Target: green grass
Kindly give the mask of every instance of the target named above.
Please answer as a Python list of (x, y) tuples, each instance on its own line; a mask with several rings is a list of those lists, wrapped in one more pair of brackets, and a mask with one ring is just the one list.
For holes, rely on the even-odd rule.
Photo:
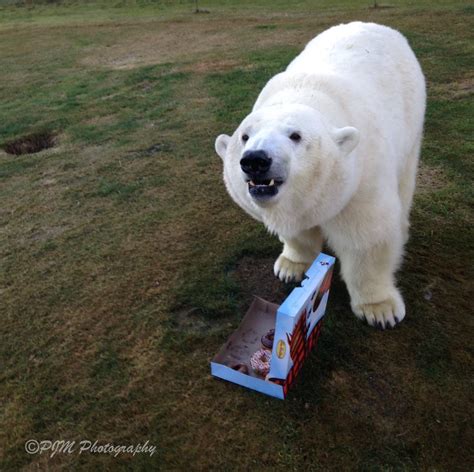
[[(391, 1), (392, 8), (371, 10), (369, 1), (199, 1), (210, 14), (194, 15), (194, 3), (138, 1), (36, 2), (26, 6), (0, 0), (0, 144), (36, 131), (49, 130), (57, 134), (57, 146), (37, 154), (13, 156), (0, 152), (0, 307), (2, 322), (0, 350), (0, 470), (80, 470), (470, 470), (474, 465), (472, 447), (470, 282), (472, 278), (472, 74), (472, 8), (461, 1)], [(272, 267), (281, 243), (243, 213), (224, 192), (221, 162), (212, 149), (215, 135), (231, 132), (250, 109), (262, 85), (289, 62), (311, 37), (333, 24), (357, 19), (382, 22), (399, 29), (408, 37), (427, 75), (429, 96), (420, 183), (413, 210), (411, 236), (399, 277), (409, 315), (397, 330), (381, 333), (359, 323), (350, 312), (347, 291), (336, 275), (324, 330), (316, 353), (309, 358), (290, 397), (284, 403), (210, 378), (208, 362), (235, 328), (255, 293), (280, 303), (292, 288), (273, 279)], [(27, 439), (94, 441), (123, 445), (150, 442), (158, 447), (155, 455), (58, 454), (54, 457), (25, 454), (24, 444)]]

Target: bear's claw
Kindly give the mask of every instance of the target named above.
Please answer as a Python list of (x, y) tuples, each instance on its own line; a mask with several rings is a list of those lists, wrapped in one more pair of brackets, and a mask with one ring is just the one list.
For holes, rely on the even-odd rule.
[(405, 307), (401, 297), (390, 297), (387, 299), (378, 303), (360, 304), (353, 307), (354, 314), (361, 320), (366, 320), (369, 325), (383, 330), (388, 327), (393, 328), (405, 318)]
[(294, 262), (288, 259), (284, 256), (280, 255), (276, 261), (274, 265), (274, 274), (282, 281), (287, 283), (292, 281), (297, 282), (302, 280), (306, 270), (308, 268), (308, 264), (304, 263), (300, 263)]

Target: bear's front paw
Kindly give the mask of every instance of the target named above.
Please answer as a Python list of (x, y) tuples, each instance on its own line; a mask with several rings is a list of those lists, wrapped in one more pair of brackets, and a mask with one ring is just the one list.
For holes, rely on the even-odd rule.
[(276, 261), (274, 265), (274, 274), (282, 281), (287, 283), (291, 281), (297, 282), (301, 281), (307, 268), (310, 266), (305, 263), (301, 263), (293, 262), (281, 254)]
[(405, 306), (403, 300), (399, 294), (393, 298), (392, 296), (381, 302), (377, 303), (360, 304), (353, 307), (353, 312), (359, 319), (363, 320), (365, 319), (370, 326), (377, 327), (383, 329), (389, 327), (393, 328), (397, 324), (401, 322), (405, 316)]

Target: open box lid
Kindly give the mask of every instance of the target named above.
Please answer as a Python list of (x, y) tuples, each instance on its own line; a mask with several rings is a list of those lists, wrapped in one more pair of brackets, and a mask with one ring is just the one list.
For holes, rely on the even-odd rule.
[[(301, 367), (304, 360), (315, 344), (319, 335), (322, 320), (326, 307), (334, 262), (335, 258), (321, 253), (308, 270), (301, 286), (295, 288), (280, 306), (256, 297), (243, 319), (238, 329), (234, 332), (211, 362), (211, 371), (213, 375), (278, 398), (284, 398), (289, 387)], [(250, 368), (248, 374), (234, 370), (232, 366), (239, 363), (248, 364), (251, 355), (261, 347), (260, 337), (273, 327), (275, 331), (270, 370), (266, 380), (256, 374)]]
[(321, 253), (306, 272), (306, 277), (302, 282), (300, 287), (296, 287), (278, 308), (276, 316), (274, 341), (272, 353), (272, 359), (269, 377), (273, 379), (285, 379), (296, 359), (300, 357), (300, 352), (306, 354), (307, 340), (321, 320), (325, 313), (329, 292), (333, 267), (335, 261), (334, 257)]

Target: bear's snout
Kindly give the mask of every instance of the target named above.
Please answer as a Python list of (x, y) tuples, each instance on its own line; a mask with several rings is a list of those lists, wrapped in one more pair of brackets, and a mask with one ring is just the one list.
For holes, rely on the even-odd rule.
[(240, 160), (240, 164), (242, 171), (252, 177), (257, 177), (262, 175), (266, 173), (270, 168), (272, 163), (272, 159), (268, 156), (266, 152), (262, 150), (251, 150), (244, 152), (242, 159)]

